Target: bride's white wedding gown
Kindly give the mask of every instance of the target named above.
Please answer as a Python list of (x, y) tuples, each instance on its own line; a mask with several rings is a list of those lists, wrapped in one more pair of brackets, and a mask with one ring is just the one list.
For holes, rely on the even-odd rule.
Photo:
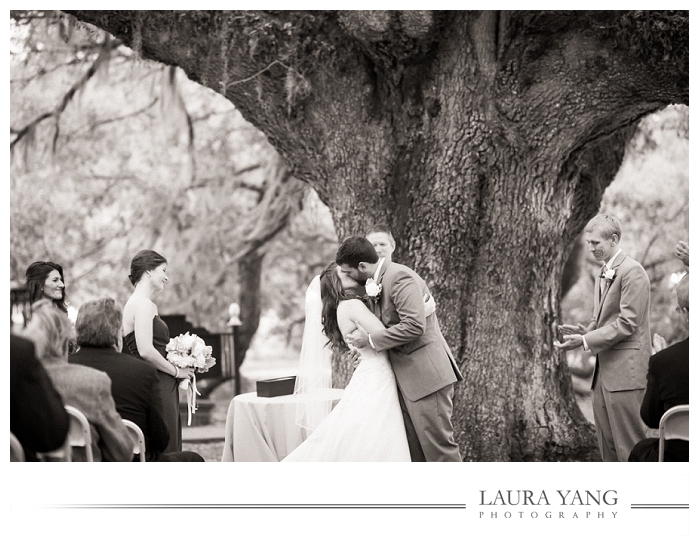
[(342, 462), (411, 461), (398, 395), (395, 377), (386, 352), (377, 353), (370, 348), (361, 349), (362, 358), (343, 394), (342, 398), (331, 412), (308, 438), (282, 461), (313, 462), (335, 461)]

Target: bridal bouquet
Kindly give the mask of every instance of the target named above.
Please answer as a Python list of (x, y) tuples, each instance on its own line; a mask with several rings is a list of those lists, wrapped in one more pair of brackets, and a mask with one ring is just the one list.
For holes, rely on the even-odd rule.
[[(212, 355), (212, 350), (211, 346), (207, 346), (203, 340), (197, 335), (193, 335), (188, 332), (171, 339), (166, 346), (167, 356), (167, 360), (178, 368), (185, 368), (190, 367), (194, 368), (195, 372), (207, 372), (216, 362)], [(188, 425), (191, 425), (191, 416), (197, 411), (196, 399), (196, 395), (201, 395), (196, 388), (196, 377), (194, 376), (190, 379), (184, 379), (180, 382), (179, 387), (187, 391), (188, 414)]]

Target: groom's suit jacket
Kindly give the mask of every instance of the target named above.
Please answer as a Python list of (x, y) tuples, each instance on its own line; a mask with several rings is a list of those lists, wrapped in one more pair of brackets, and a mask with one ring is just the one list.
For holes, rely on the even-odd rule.
[(400, 389), (409, 400), (416, 401), (462, 379), (454, 358), (440, 330), (435, 312), (425, 318), (423, 296), (430, 292), (420, 276), (408, 267), (391, 262), (382, 266), (381, 270), (375, 274), (376, 280), (383, 287), (373, 312), (387, 328), (372, 335), (372, 341), (377, 351), (388, 350), (391, 363)]
[(592, 387), (600, 380), (608, 391), (619, 391), (645, 388), (648, 363), (651, 353), (651, 340), (649, 323), (650, 309), (650, 284), (647, 274), (641, 265), (622, 252), (615, 260), (611, 267), (616, 273), (611, 283), (601, 277), (602, 269), (595, 280), (594, 308), (592, 320), (585, 335), (585, 339), (592, 354), (597, 356), (596, 368), (593, 376)]

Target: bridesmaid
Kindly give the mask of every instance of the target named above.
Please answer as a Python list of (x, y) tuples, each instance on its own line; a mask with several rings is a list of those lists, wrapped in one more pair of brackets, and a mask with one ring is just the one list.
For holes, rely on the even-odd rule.
[(191, 376), (194, 372), (192, 368), (177, 368), (167, 360), (165, 347), (170, 339), (168, 327), (164, 321), (159, 317), (157, 307), (152, 300), (153, 296), (163, 290), (168, 278), (166, 272), (167, 260), (159, 254), (151, 250), (142, 250), (132, 258), (129, 278), (135, 289), (124, 308), (123, 326), (124, 330), (124, 343), (123, 352), (142, 359), (154, 365), (158, 372), (163, 404), (163, 413), (170, 436), (170, 441), (164, 453), (182, 451), (182, 436), (179, 409), (179, 391), (178, 386), (181, 380)]

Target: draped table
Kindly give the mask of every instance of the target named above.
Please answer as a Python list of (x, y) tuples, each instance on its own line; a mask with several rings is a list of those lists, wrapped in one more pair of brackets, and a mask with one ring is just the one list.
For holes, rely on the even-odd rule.
[(315, 390), (312, 394), (298, 395), (294, 394), (274, 397), (258, 397), (256, 391), (235, 396), (229, 405), (226, 421), (224, 444), (222, 462), (279, 462), (306, 439), (308, 433), (296, 423), (296, 407), (301, 397), (313, 397), (313, 400), (330, 401), (333, 407), (341, 399), (344, 389), (329, 389)]

